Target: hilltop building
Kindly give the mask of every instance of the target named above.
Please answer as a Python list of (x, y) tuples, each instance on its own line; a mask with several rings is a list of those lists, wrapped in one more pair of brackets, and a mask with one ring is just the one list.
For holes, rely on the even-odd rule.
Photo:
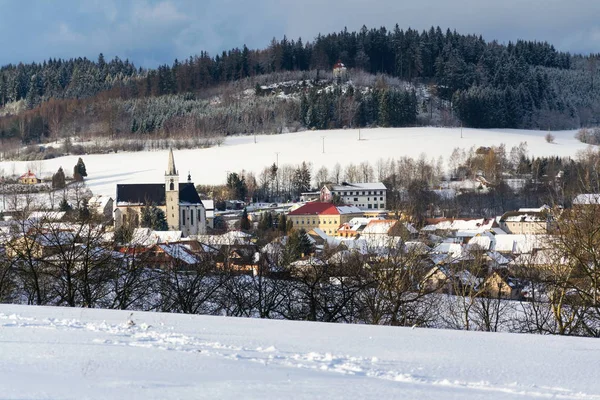
[(168, 230), (173, 231), (181, 231), (184, 237), (206, 233), (206, 211), (189, 174), (187, 182), (179, 183), (179, 175), (176, 169), (172, 149), (169, 153), (167, 169), (164, 176), (165, 184), (117, 184), (115, 218), (115, 229), (127, 222), (136, 227), (140, 225), (142, 209), (147, 206), (155, 206), (165, 213)]

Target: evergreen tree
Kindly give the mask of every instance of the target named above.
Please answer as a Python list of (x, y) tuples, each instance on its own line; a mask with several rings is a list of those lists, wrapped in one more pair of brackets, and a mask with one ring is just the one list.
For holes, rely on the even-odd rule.
[(73, 176), (76, 181), (83, 181), (83, 178), (87, 176), (86, 167), (81, 157), (80, 156), (77, 163), (74, 167), (74, 169)]
[(63, 197), (60, 203), (59, 204), (59, 210), (62, 211), (67, 212), (72, 210), (72, 208), (68, 202), (67, 201), (66, 197)]
[(54, 190), (59, 189), (63, 189), (66, 185), (66, 181), (64, 172), (61, 166), (58, 170), (52, 177), (52, 187)]
[(283, 233), (286, 233), (287, 231), (288, 226), (287, 225), (287, 218), (285, 214), (284, 213), (280, 213), (278, 219), (278, 230)]
[(78, 211), (78, 217), (79, 221), (86, 221), (90, 219), (91, 213), (89, 209), (88, 200), (89, 199), (83, 199), (81, 203), (80, 207)]
[(164, 211), (157, 207), (153, 205), (147, 205), (142, 208), (141, 213), (141, 217), (140, 226), (143, 227), (149, 228), (156, 231), (168, 231), (168, 225)]

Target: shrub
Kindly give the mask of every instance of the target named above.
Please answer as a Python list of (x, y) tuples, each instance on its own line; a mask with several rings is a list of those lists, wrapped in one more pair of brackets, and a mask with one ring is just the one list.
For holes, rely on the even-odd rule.
[(555, 137), (553, 134), (549, 133), (547, 133), (545, 137), (546, 142), (550, 143), (554, 143)]

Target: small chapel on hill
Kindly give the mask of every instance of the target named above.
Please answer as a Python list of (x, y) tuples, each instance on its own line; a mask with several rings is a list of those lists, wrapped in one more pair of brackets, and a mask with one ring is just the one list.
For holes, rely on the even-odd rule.
[(127, 222), (136, 227), (140, 225), (142, 209), (147, 206), (155, 206), (165, 213), (168, 229), (174, 231), (181, 231), (183, 236), (201, 235), (206, 233), (206, 210), (194, 185), (189, 174), (186, 183), (179, 183), (179, 175), (175, 165), (172, 148), (169, 152), (167, 169), (164, 176), (165, 184), (117, 184), (116, 197), (116, 207), (114, 217), (115, 225), (117, 229)]

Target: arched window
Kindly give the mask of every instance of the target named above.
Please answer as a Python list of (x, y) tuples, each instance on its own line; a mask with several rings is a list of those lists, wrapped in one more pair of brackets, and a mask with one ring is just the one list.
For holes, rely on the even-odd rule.
[(174, 191), (174, 182), (172, 178), (170, 181), (170, 191)]
[(194, 224), (194, 211), (192, 208), (190, 211), (190, 219), (192, 224)]

